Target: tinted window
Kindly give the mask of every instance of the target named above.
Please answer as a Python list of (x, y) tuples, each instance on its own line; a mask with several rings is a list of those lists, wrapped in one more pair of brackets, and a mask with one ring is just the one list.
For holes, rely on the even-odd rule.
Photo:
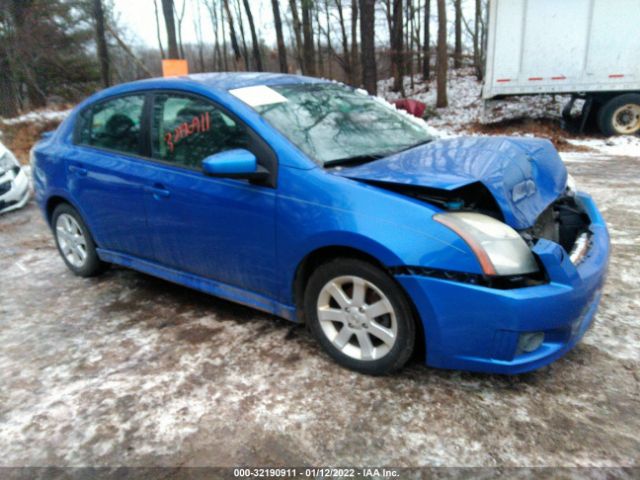
[(125, 97), (120, 97), (97, 104), (84, 112), (81, 118), (82, 124), (79, 133), (80, 143), (102, 148), (135, 154), (139, 153), (141, 123), (142, 119), (144, 103), (144, 95), (133, 95)]
[(210, 155), (223, 151), (236, 148), (248, 148), (248, 136), (245, 128), (207, 101), (187, 96), (165, 94), (157, 96), (154, 105), (152, 136), (152, 153), (155, 158), (191, 168), (200, 168), (203, 160)]

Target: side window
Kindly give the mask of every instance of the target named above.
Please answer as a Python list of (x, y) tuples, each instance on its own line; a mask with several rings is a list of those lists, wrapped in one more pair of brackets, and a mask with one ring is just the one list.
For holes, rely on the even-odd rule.
[(124, 97), (120, 97), (102, 102), (86, 110), (80, 118), (81, 124), (79, 131), (79, 142), (83, 144), (127, 153), (140, 154), (140, 135), (145, 95), (133, 95)]
[(190, 168), (201, 168), (202, 162), (206, 157), (216, 153), (235, 148), (247, 148), (249, 139), (245, 127), (236, 122), (208, 101), (186, 96), (167, 94), (157, 95), (154, 103), (152, 135), (152, 154), (154, 158)]

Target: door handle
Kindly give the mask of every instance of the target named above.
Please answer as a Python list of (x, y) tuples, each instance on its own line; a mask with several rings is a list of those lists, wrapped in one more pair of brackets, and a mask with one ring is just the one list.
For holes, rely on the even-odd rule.
[(74, 173), (80, 176), (85, 176), (88, 174), (88, 170), (86, 168), (76, 165), (71, 164), (67, 166), (70, 173)]
[(152, 193), (154, 197), (158, 199), (161, 198), (166, 198), (170, 196), (170, 191), (166, 189), (163, 185), (159, 184), (153, 184), (155, 185), (146, 187), (146, 190), (151, 193)]

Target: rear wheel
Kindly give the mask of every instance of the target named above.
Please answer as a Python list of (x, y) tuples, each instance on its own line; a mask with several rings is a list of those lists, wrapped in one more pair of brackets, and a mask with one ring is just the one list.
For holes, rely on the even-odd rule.
[(601, 107), (598, 113), (598, 126), (602, 133), (609, 136), (614, 135), (631, 135), (640, 132), (640, 94), (624, 94), (612, 98)]
[(96, 276), (104, 269), (105, 265), (98, 257), (95, 244), (87, 227), (78, 212), (68, 204), (61, 204), (55, 208), (52, 217), (52, 222), (54, 235), (58, 249), (66, 265), (74, 274), (84, 277)]
[(376, 375), (381, 375), (400, 369), (412, 355), (415, 339), (415, 325), (412, 311), (402, 290), (384, 271), (370, 264), (359, 260), (343, 258), (334, 260), (319, 267), (310, 277), (305, 293), (305, 312), (309, 327), (315, 337), (330, 356), (343, 366), (361, 372)]

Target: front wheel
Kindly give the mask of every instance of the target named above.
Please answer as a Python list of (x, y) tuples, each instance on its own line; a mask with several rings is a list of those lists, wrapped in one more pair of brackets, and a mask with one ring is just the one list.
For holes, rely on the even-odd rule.
[(640, 132), (640, 94), (622, 94), (611, 99), (601, 107), (598, 113), (598, 125), (602, 133), (608, 136), (617, 135), (632, 135)]
[(305, 291), (305, 313), (311, 332), (329, 355), (343, 366), (364, 373), (375, 375), (386, 374), (401, 368), (411, 356), (415, 341), (415, 325), (412, 311), (403, 291), (384, 271), (370, 264), (359, 260), (342, 258), (334, 260), (319, 267), (310, 278)]

